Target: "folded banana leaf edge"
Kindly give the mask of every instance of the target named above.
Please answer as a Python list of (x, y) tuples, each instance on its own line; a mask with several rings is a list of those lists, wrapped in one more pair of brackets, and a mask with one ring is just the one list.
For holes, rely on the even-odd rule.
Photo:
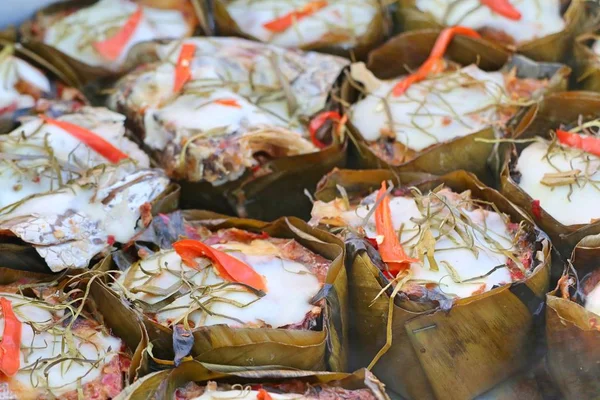
[[(534, 257), (537, 261), (534, 271), (527, 279), (493, 289), (485, 293), (458, 300), (444, 310), (444, 304), (437, 305), (433, 302), (419, 303), (405, 298), (390, 304), (389, 291), (373, 301), (387, 282), (377, 266), (377, 259), (369, 255), (368, 246), (356, 245), (356, 240), (347, 242), (347, 258), (350, 299), (350, 314), (354, 316), (351, 333), (356, 342), (350, 346), (362, 349), (358, 365), (367, 365), (384, 345), (389, 334), (393, 338), (392, 345), (374, 367), (373, 372), (392, 390), (409, 399), (431, 399), (440, 398), (457, 399), (472, 398), (487, 391), (526, 365), (531, 354), (542, 312), (545, 294), (548, 290), (550, 275), (550, 241), (544, 233), (538, 230), (525, 214), (495, 190), (487, 187), (473, 175), (464, 171), (457, 171), (438, 178), (426, 174), (402, 173), (386, 170), (335, 170), (321, 181), (315, 197), (319, 200), (330, 201), (335, 198), (337, 185), (345, 188), (349, 197), (371, 193), (379, 187), (382, 180), (392, 180), (396, 185), (415, 186), (422, 190), (432, 189), (443, 183), (457, 192), (471, 189), (473, 197), (492, 202), (514, 222), (522, 221), (529, 228), (531, 237), (535, 242)], [(388, 320), (388, 310), (393, 308), (391, 332), (386, 327)]]
[(145, 376), (123, 391), (115, 400), (143, 400), (152, 398), (161, 399), (167, 399), (174, 398), (177, 388), (181, 387), (190, 382), (205, 383), (209, 381), (225, 381), (229, 383), (249, 383), (279, 382), (287, 380), (298, 380), (312, 384), (327, 384), (351, 390), (362, 389), (369, 389), (378, 400), (389, 400), (383, 384), (371, 373), (363, 369), (350, 374), (346, 373), (320, 372), (303, 371), (272, 366), (257, 368), (227, 367), (202, 363), (195, 361), (188, 361), (174, 369), (161, 371)]

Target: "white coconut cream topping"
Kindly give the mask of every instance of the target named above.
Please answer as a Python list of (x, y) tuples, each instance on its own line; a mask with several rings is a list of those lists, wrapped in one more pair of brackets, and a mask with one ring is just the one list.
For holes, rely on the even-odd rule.
[[(518, 184), (532, 199), (540, 201), (540, 206), (555, 219), (563, 225), (588, 224), (594, 220), (600, 218), (600, 211), (598, 207), (600, 200), (600, 191), (593, 182), (600, 179), (600, 158), (580, 150), (559, 146), (549, 153), (549, 143), (541, 141), (531, 144), (521, 152), (515, 169), (522, 175)], [(562, 173), (572, 173), (576, 180), (573, 184), (555, 184), (555, 178)]]
[[(434, 222), (421, 224), (416, 222), (423, 219), (428, 209), (420, 210), (414, 198), (404, 197), (393, 197), (390, 202), (393, 225), (397, 231), (401, 229), (400, 239), (407, 254), (418, 259), (418, 246), (425, 246), (428, 241), (434, 241), (434, 259), (439, 271), (433, 270), (429, 257), (424, 257), (422, 262), (410, 264), (411, 282), (421, 284), (431, 283), (438, 284), (440, 291), (450, 297), (467, 298), (476, 292), (490, 291), (494, 285), (500, 285), (512, 282), (511, 274), (507, 268), (500, 268), (485, 276), (496, 267), (507, 264), (508, 258), (504, 251), (509, 251), (513, 248), (512, 237), (507, 228), (507, 216), (498, 213), (468, 206), (469, 192), (459, 195), (447, 189), (441, 189), (433, 199), (440, 198), (453, 206), (458, 227), (440, 235), (441, 218), (446, 215), (449, 219), (444, 224), (445, 230), (450, 229), (448, 222), (455, 220), (446, 208), (441, 209)], [(316, 201), (312, 213), (312, 223), (318, 223), (325, 219), (335, 218), (341, 223), (356, 228), (361, 227), (364, 219), (374, 204), (369, 200), (370, 205), (362, 205), (347, 210), (342, 201), (334, 201), (327, 203)], [(376, 239), (375, 221), (373, 212), (363, 228), (367, 237)], [(433, 214), (438, 209), (439, 205), (429, 210)], [(432, 236), (423, 234), (427, 229)]]
[[(228, 283), (220, 277), (208, 259), (198, 258), (199, 265), (198, 269), (186, 266), (175, 251), (165, 251), (155, 254), (136, 265), (120, 277), (120, 282), (128, 291), (145, 286), (168, 289), (168, 293), (160, 296), (139, 291), (127, 294), (134, 299), (150, 305), (155, 304), (179, 292), (174, 301), (160, 308), (156, 315), (158, 322), (167, 325), (180, 323), (186, 316), (196, 326), (207, 326), (221, 324), (237, 327), (267, 324), (274, 328), (302, 322), (306, 315), (315, 307), (309, 303), (322, 286), (316, 276), (305, 266), (295, 261), (282, 258), (275, 246), (263, 240), (255, 240), (249, 245), (239, 243), (221, 244), (213, 246), (246, 263), (266, 280), (267, 294), (261, 298), (239, 285), (218, 286)], [(202, 308), (210, 310), (212, 315), (205, 312)], [(212, 285), (211, 292), (205, 289)]]
[[(164, 149), (169, 142), (180, 143), (200, 132), (212, 132), (211, 136), (226, 136), (242, 131), (246, 131), (264, 126), (287, 127), (287, 122), (248, 101), (244, 97), (226, 90), (215, 90), (205, 97), (194, 95), (185, 95), (181, 96), (161, 109), (147, 109), (144, 117), (146, 128), (145, 143), (155, 149)], [(165, 132), (163, 127), (169, 127), (173, 129)], [(164, 133), (172, 133), (172, 138)]]
[(547, 36), (561, 31), (565, 28), (566, 24), (561, 14), (561, 0), (511, 0), (510, 2), (521, 14), (521, 20), (512, 20), (494, 12), (489, 7), (481, 5), (480, 0), (416, 0), (417, 8), (432, 15), (435, 20), (444, 25), (450, 26), (459, 25), (478, 30), (484, 28), (489, 28), (506, 33), (519, 43)]
[(23, 60), (10, 54), (6, 54), (0, 57), (0, 115), (2, 114), (2, 110), (11, 108), (18, 109), (32, 107), (35, 105), (36, 99), (29, 94), (22, 94), (17, 90), (16, 85), (21, 81), (25, 82), (38, 90), (42, 93), (48, 93), (51, 89), (50, 82), (46, 76), (39, 70)]
[(119, 69), (125, 60), (130, 49), (136, 44), (146, 41), (169, 38), (180, 38), (185, 36), (189, 29), (182, 13), (177, 10), (156, 9), (142, 6), (142, 17), (134, 32), (127, 42), (123, 50), (115, 61), (106, 59), (94, 48), (93, 43), (111, 38), (137, 10), (138, 6), (135, 2), (127, 0), (101, 0), (91, 6), (81, 9), (55, 22), (47, 28), (44, 38), (44, 43), (54, 47), (77, 60), (93, 66), (99, 66), (115, 70)]
[[(72, 179), (78, 178), (88, 169), (108, 162), (105, 158), (80, 140), (60, 127), (46, 123), (37, 117), (26, 122), (9, 134), (0, 136), (0, 150), (9, 158), (0, 160), (0, 183), (5, 189), (0, 192), (0, 209), (33, 194), (57, 189)], [(125, 117), (104, 108), (85, 107), (76, 113), (61, 116), (57, 120), (68, 122), (89, 130), (98, 136), (108, 141), (118, 149), (127, 154), (141, 167), (149, 167), (149, 158), (136, 144), (125, 137)]]
[[(106, 334), (100, 330), (83, 325), (75, 325), (69, 329), (71, 334), (67, 335), (67, 329), (64, 324), (56, 321), (65, 316), (67, 308), (7, 293), (0, 293), (0, 297), (4, 297), (11, 302), (13, 310), (21, 324), (22, 329), (19, 372), (11, 378), (3, 377), (2, 381), (8, 383), (9, 390), (17, 394), (19, 399), (33, 399), (48, 395), (59, 396), (68, 392), (75, 391), (78, 387), (101, 377), (104, 366), (117, 356), (121, 349), (122, 343), (120, 339)], [(0, 315), (0, 333), (4, 328), (4, 317)], [(86, 359), (91, 361), (77, 361)]]
[[(191, 63), (191, 78), (179, 95), (173, 96), (175, 66), (181, 49), (179, 41), (159, 47), (158, 54), (164, 62), (156, 68), (139, 74), (130, 84), (131, 91), (125, 99), (120, 100), (117, 93), (110, 101), (112, 108), (116, 108), (119, 101), (124, 101), (127, 107), (137, 110), (143, 110), (147, 144), (161, 150), (169, 140), (164, 137), (167, 131), (183, 128), (189, 132), (222, 127), (233, 129), (238, 126), (248, 129), (263, 124), (285, 127), (309, 136), (300, 120), (308, 118), (323, 108), (332, 85), (347, 61), (342, 58), (313, 52), (294, 51), (236, 38), (189, 38), (184, 43), (195, 45), (195, 55)], [(209, 104), (219, 98), (236, 100), (240, 107)]]
[(585, 309), (600, 316), (600, 282), (594, 288), (586, 297), (585, 302)]
[(259, 1), (249, 0), (234, 0), (227, 5), (227, 11), (241, 30), (259, 40), (284, 47), (299, 47), (335, 40), (338, 45), (350, 47), (356, 43), (357, 39), (366, 33), (369, 25), (378, 13), (378, 5), (376, 1), (368, 0), (327, 0), (327, 5), (310, 15), (296, 20), (289, 28), (282, 32), (274, 32), (264, 28), (265, 24), (292, 12), (301, 10), (305, 6), (313, 1), (309, 0), (263, 0)]
[[(410, 86), (408, 90), (400, 96), (396, 97), (391, 94), (392, 89), (402, 78), (380, 81), (364, 68), (358, 68), (354, 64), (352, 74), (354, 79), (367, 85), (367, 96), (351, 106), (350, 120), (366, 141), (375, 141), (383, 135), (394, 138), (408, 148), (417, 151), (421, 151), (431, 146), (475, 133), (498, 122), (497, 107), (506, 102), (504, 77), (501, 72), (484, 72), (474, 65), (464, 67), (458, 71), (441, 74)], [(387, 102), (393, 122), (391, 127), (386, 107)]]
[(155, 199), (167, 188), (170, 180), (159, 170), (137, 170), (129, 164), (122, 164), (117, 167), (108, 167), (96, 170), (66, 186), (58, 190), (31, 196), (12, 206), (0, 210), (0, 230), (8, 230), (24, 241), (31, 244), (54, 272), (69, 268), (86, 268), (93, 257), (111, 246), (114, 241), (124, 243), (133, 237), (142, 227), (138, 221), (141, 215), (140, 206)]

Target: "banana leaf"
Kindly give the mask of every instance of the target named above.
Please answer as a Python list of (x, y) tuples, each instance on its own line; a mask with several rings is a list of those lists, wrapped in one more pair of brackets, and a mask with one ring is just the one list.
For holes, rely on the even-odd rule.
[[(564, 9), (563, 16), (566, 22), (566, 26), (563, 31), (540, 38), (525, 42), (517, 46), (507, 46), (499, 42), (495, 43), (509, 51), (519, 53), (533, 60), (549, 62), (564, 62), (568, 56), (574, 36), (578, 33), (582, 23), (585, 19), (585, 9), (583, 0), (561, 0)], [(398, 5), (396, 15), (397, 22), (401, 26), (403, 31), (409, 31), (443, 27), (429, 13), (425, 13), (416, 8), (416, 0), (398, 0)]]
[(202, 363), (195, 361), (189, 361), (174, 369), (161, 371), (145, 376), (133, 385), (125, 389), (115, 400), (169, 399), (174, 398), (177, 388), (184, 386), (190, 382), (205, 383), (210, 380), (223, 381), (230, 383), (256, 384), (261, 382), (278, 383), (293, 380), (299, 380), (313, 385), (326, 384), (351, 390), (364, 389), (369, 389), (378, 400), (389, 400), (383, 384), (372, 374), (366, 370), (359, 370), (351, 374), (345, 373), (303, 371), (273, 367), (261, 368), (224, 368), (220, 366)]
[[(433, 146), (419, 153), (414, 159), (399, 165), (390, 165), (375, 155), (364, 140), (361, 134), (352, 124), (348, 123), (352, 144), (349, 157), (349, 164), (354, 168), (366, 169), (377, 168), (393, 168), (399, 172), (420, 171), (439, 175), (461, 169), (474, 173), (486, 183), (491, 183), (493, 179), (488, 169), (488, 159), (493, 154), (496, 144), (479, 140), (493, 139), (504, 134), (491, 127), (472, 134)], [(453, 40), (446, 53), (447, 58), (462, 65), (477, 64), (482, 69), (487, 71), (516, 69), (518, 78), (549, 78), (547, 92), (566, 90), (570, 69), (564, 65), (551, 63), (537, 63), (520, 56), (510, 57), (510, 53), (498, 46), (483, 40), (459, 36)], [(427, 59), (440, 31), (433, 29), (403, 33), (390, 39), (387, 43), (370, 53), (367, 68), (380, 79), (390, 79), (406, 73), (417, 68)], [(342, 97), (344, 104), (354, 104), (359, 98), (360, 92), (351, 85), (347, 79), (342, 88)], [(512, 132), (525, 109), (512, 118), (507, 125), (507, 133)]]
[[(546, 329), (548, 352), (548, 368), (552, 377), (566, 400), (597, 397), (600, 392), (600, 362), (600, 331), (598, 327), (599, 316), (587, 310), (579, 303), (571, 299), (569, 289), (559, 286), (547, 295), (546, 320)], [(600, 235), (595, 235), (584, 238), (574, 249), (572, 255), (572, 264), (578, 274), (572, 274), (567, 269), (564, 278), (573, 277), (575, 281), (584, 278), (585, 274), (598, 269), (598, 256), (600, 249)]]
[[(300, 369), (344, 371), (346, 367), (347, 327), (347, 279), (344, 267), (344, 244), (336, 237), (326, 232), (310, 227), (304, 222), (296, 218), (283, 218), (271, 223), (248, 219), (234, 218), (206, 211), (189, 210), (182, 212), (185, 221), (194, 225), (201, 225), (213, 230), (229, 228), (233, 227), (254, 232), (265, 232), (273, 237), (294, 239), (307, 248), (331, 261), (324, 287), (317, 296), (323, 296), (326, 301), (321, 330), (293, 330), (265, 328), (231, 328), (226, 325), (216, 325), (192, 329), (193, 343), (191, 347), (191, 354), (196, 360), (209, 363), (242, 366), (278, 365)], [(173, 344), (174, 333), (172, 329), (158, 323), (148, 317), (144, 317), (144, 322), (153, 346), (152, 355), (159, 364), (172, 365), (176, 350)], [(119, 297), (117, 293), (113, 292), (113, 297)], [(109, 262), (117, 264), (114, 259)]]
[(58, 293), (66, 293), (67, 289), (79, 292), (85, 297), (84, 309), (88, 316), (106, 327), (112, 334), (125, 342), (126, 350), (131, 356), (131, 363), (125, 375), (126, 384), (129, 384), (147, 372), (142, 362), (142, 356), (148, 345), (148, 337), (139, 316), (123, 303), (108, 296), (109, 292), (100, 284), (97, 276), (86, 274), (75, 276), (69, 276), (62, 274), (56, 276), (42, 275), (37, 275), (27, 272), (9, 270), (0, 268), (0, 285), (13, 286), (18, 286), (18, 290), (26, 296), (36, 296), (40, 293), (52, 293), (55, 299)]
[[(68, 82), (72, 86), (83, 90), (86, 84), (103, 80), (107, 82), (127, 71), (115, 71), (102, 67), (89, 65), (68, 55), (61, 51), (44, 43), (39, 37), (39, 30), (36, 26), (41, 19), (60, 13), (71, 12), (94, 4), (99, 0), (69, 0), (52, 4), (39, 10), (34, 18), (26, 22), (19, 28), (18, 41), (27, 49), (54, 66), (58, 70), (68, 77)], [(201, 6), (200, 0), (189, 0), (190, 4), (185, 5), (187, 18), (195, 24), (200, 30), (203, 26), (197, 22), (202, 20), (197, 14)], [(166, 1), (156, 0), (136, 0), (147, 6), (166, 9), (176, 8), (182, 0), (170, 0)], [(131, 63), (126, 62), (125, 65), (131, 67)]]
[[(31, 244), (25, 242), (11, 235), (3, 234), (0, 239), (0, 272), (19, 275), (20, 273), (31, 274), (36, 277), (46, 275), (52, 277), (60, 276), (64, 271), (55, 273), (51, 271), (44, 260)], [(179, 185), (174, 184), (170, 184), (165, 191), (151, 202), (152, 210), (151, 208), (152, 215), (172, 212), (178, 208), (180, 191)], [(106, 270), (102, 263), (98, 263), (92, 269)], [(72, 269), (68, 271), (71, 274), (81, 273), (82, 270)]]
[[(369, 25), (365, 34), (357, 38), (356, 44), (350, 48), (339, 44), (339, 39), (332, 35), (332, 39), (325, 39), (321, 41), (300, 47), (303, 50), (310, 50), (328, 53), (358, 60), (365, 60), (371, 50), (383, 42), (390, 35), (392, 26), (391, 18), (386, 7), (378, 0), (380, 10)], [(227, 7), (231, 0), (215, 0), (211, 2), (211, 13), (206, 7), (204, 10), (204, 19), (212, 20), (214, 28), (211, 34), (217, 34), (220, 36), (236, 36), (259, 41), (258, 39), (243, 31), (227, 11)]]
[(596, 92), (600, 92), (600, 56), (594, 53), (590, 47), (596, 39), (597, 31), (593, 34), (583, 34), (577, 37), (573, 46), (573, 53), (574, 73), (576, 80), (576, 87), (582, 90), (587, 90)]
[[(346, 188), (350, 199), (354, 194), (371, 192), (379, 187), (383, 178), (405, 186), (411, 184), (422, 190), (432, 189), (443, 183), (455, 191), (471, 190), (473, 198), (493, 202), (501, 212), (508, 214), (513, 222), (522, 222), (536, 239), (536, 249), (539, 262), (532, 275), (525, 280), (495, 288), (485, 293), (454, 301), (449, 311), (428, 303), (418, 303), (407, 299), (390, 302), (389, 291), (374, 300), (382, 290), (384, 282), (373, 258), (364, 250), (347, 241), (347, 257), (350, 299), (350, 312), (354, 317), (351, 332), (356, 341), (352, 346), (361, 350), (358, 359), (359, 365), (367, 365), (385, 344), (389, 334), (392, 338), (392, 345), (372, 369), (390, 389), (409, 399), (471, 399), (491, 389), (525, 366), (529, 360), (536, 338), (536, 329), (550, 276), (550, 242), (533, 224), (524, 213), (496, 191), (484, 185), (473, 175), (464, 171), (457, 171), (438, 178), (380, 170), (337, 170), (325, 177), (315, 195), (318, 200), (331, 201), (337, 196), (331, 189), (337, 185)], [(393, 309), (391, 331), (387, 331), (388, 309)]]
[[(561, 124), (567, 125), (576, 122), (580, 116), (593, 119), (600, 117), (600, 95), (592, 92), (574, 92), (553, 93), (545, 97), (543, 101), (529, 110), (521, 121), (517, 129), (514, 138), (518, 140), (532, 138), (538, 136), (548, 139), (550, 138), (550, 131), (559, 128)], [(586, 236), (600, 233), (600, 222), (583, 225), (574, 225), (566, 226), (558, 222), (542, 208), (537, 216), (532, 210), (534, 200), (519, 187), (511, 173), (520, 153), (530, 143), (515, 143), (508, 146), (503, 152), (504, 159), (500, 179), (500, 190), (504, 196), (527, 212), (539, 227), (550, 236), (554, 245), (566, 258), (580, 239)]]

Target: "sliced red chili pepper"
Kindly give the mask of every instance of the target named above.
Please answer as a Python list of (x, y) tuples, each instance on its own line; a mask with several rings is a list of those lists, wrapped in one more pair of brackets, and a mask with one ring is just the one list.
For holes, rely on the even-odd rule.
[(106, 59), (113, 61), (117, 59), (121, 54), (127, 43), (128, 43), (140, 22), (144, 11), (140, 5), (136, 10), (128, 19), (122, 27), (111, 37), (104, 40), (92, 43), (94, 47), (99, 54)]
[(512, 20), (520, 20), (522, 17), (521, 13), (511, 4), (509, 0), (480, 0), (481, 4), (489, 8), (494, 12), (502, 16)]
[(57, 120), (44, 116), (40, 116), (44, 123), (56, 126), (62, 129), (85, 144), (89, 147), (112, 163), (116, 163), (129, 157), (124, 153), (103, 138), (91, 131), (80, 126), (64, 121)]
[(223, 99), (218, 99), (213, 102), (216, 104), (232, 107), (238, 108), (242, 108), (242, 107), (238, 102), (236, 99), (225, 98)]
[(175, 93), (179, 92), (191, 77), (191, 72), (190, 65), (195, 53), (196, 48), (194, 44), (186, 43), (182, 45), (175, 69), (175, 78), (174, 82), (173, 91)]
[(12, 376), (16, 374), (20, 367), (20, 352), (22, 328), (22, 324), (15, 315), (13, 310), (11, 301), (3, 297), (0, 300), (0, 307), (2, 311), (4, 320), (4, 328), (2, 338), (0, 344), (0, 372), (7, 376)]
[(195, 259), (202, 256), (209, 258), (221, 277), (227, 281), (243, 283), (253, 288), (267, 292), (267, 288), (264, 278), (255, 271), (254, 269), (243, 262), (200, 241), (187, 239), (174, 243), (173, 247), (185, 264), (191, 267), (196, 267), (198, 264)]
[(259, 389), (257, 396), (257, 400), (273, 400), (273, 399), (267, 391), (263, 389)]
[(565, 131), (560, 129), (555, 131), (559, 142), (564, 145), (580, 149), (588, 153), (600, 156), (600, 138), (589, 136), (583, 136), (579, 134)]
[(325, 1), (311, 1), (298, 10), (293, 11), (273, 20), (263, 24), (264, 28), (270, 31), (279, 33), (284, 31), (291, 27), (295, 21), (302, 19), (313, 14), (317, 11), (327, 6), (329, 2)]
[(461, 35), (478, 38), (481, 36), (475, 30), (460, 26), (453, 26), (445, 29), (440, 33), (428, 58), (417, 71), (409, 75), (395, 85), (392, 91), (393, 96), (398, 97), (405, 93), (411, 85), (426, 79), (428, 75), (442, 72), (444, 68), (443, 57), (454, 36)]
[(332, 111), (326, 111), (318, 114), (310, 121), (309, 126), (309, 131), (311, 140), (313, 144), (317, 147), (321, 149), (327, 147), (327, 145), (319, 140), (316, 135), (318, 131), (328, 120), (332, 120), (338, 122), (342, 120), (342, 118), (338, 112)]
[(531, 203), (531, 210), (533, 214), (536, 218), (541, 219), (542, 217), (541, 212), (541, 208), (540, 201), (538, 200), (533, 200)]
[(405, 252), (398, 238), (396, 230), (394, 229), (391, 215), (390, 202), (387, 192), (386, 184), (384, 180), (377, 196), (378, 205), (375, 211), (376, 232), (378, 236), (384, 237), (379, 244), (378, 249), (383, 261), (387, 264), (391, 272), (397, 273), (410, 268), (410, 263), (419, 261), (418, 259), (410, 258)]

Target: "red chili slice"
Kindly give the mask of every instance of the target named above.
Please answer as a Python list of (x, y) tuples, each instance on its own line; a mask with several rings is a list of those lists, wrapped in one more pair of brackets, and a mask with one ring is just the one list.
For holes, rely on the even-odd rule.
[(95, 133), (80, 126), (64, 121), (57, 120), (44, 116), (39, 117), (47, 124), (56, 126), (62, 129), (85, 144), (89, 147), (112, 163), (117, 163), (122, 160), (128, 158), (128, 155), (124, 153), (107, 141)]
[(542, 219), (541, 210), (540, 200), (533, 200), (531, 203), (531, 210), (533, 214), (537, 219)]
[(475, 30), (460, 26), (453, 26), (445, 29), (440, 33), (428, 58), (417, 71), (409, 75), (395, 85), (391, 92), (395, 98), (405, 93), (411, 85), (426, 79), (428, 75), (442, 72), (444, 67), (443, 60), (444, 55), (454, 36), (460, 35), (479, 38), (481, 36)]
[(588, 153), (600, 156), (600, 139), (595, 137), (589, 136), (583, 136), (579, 134), (565, 131), (560, 129), (555, 131), (559, 142), (564, 145), (575, 148), (580, 149)]
[(274, 32), (279, 33), (283, 32), (292, 26), (294, 22), (311, 15), (328, 5), (328, 1), (311, 1), (298, 10), (293, 11), (273, 20), (263, 24), (263, 27), (268, 30)]
[(520, 20), (522, 17), (521, 13), (507, 0), (480, 0), (481, 4), (489, 8), (494, 12), (507, 18), (513, 20)]
[(382, 184), (377, 196), (378, 205), (375, 211), (376, 232), (378, 236), (382, 236), (383, 240), (379, 243), (378, 250), (383, 260), (388, 266), (392, 273), (397, 273), (410, 268), (410, 263), (419, 261), (418, 259), (410, 258), (405, 252), (402, 245), (399, 240), (396, 230), (394, 229), (391, 215), (390, 202), (387, 192), (385, 180)]
[(184, 43), (181, 48), (178, 59), (175, 69), (175, 77), (173, 91), (175, 93), (179, 92), (183, 87), (187, 81), (191, 78), (191, 72), (190, 65), (195, 53), (196, 48), (194, 44)]
[(128, 19), (125, 23), (113, 36), (102, 41), (94, 42), (93, 45), (100, 55), (106, 59), (113, 61), (118, 58), (136, 30), (141, 20), (144, 11), (140, 5), (136, 10)]
[(0, 307), (2, 311), (4, 320), (4, 328), (1, 342), (0, 343), (0, 372), (7, 376), (14, 376), (18, 371), (20, 367), (20, 352), (22, 329), (22, 325), (14, 313), (11, 301), (3, 297), (0, 300)]
[(242, 108), (242, 107), (238, 102), (236, 99), (229, 98), (226, 98), (222, 99), (218, 99), (213, 102), (216, 104), (237, 108)]
[(185, 264), (191, 267), (195, 267), (199, 264), (195, 260), (195, 258), (203, 256), (211, 259), (215, 268), (223, 279), (232, 282), (237, 282), (242, 283), (261, 291), (267, 292), (267, 287), (264, 278), (255, 271), (254, 269), (243, 262), (200, 241), (187, 239), (174, 243), (173, 247)]

